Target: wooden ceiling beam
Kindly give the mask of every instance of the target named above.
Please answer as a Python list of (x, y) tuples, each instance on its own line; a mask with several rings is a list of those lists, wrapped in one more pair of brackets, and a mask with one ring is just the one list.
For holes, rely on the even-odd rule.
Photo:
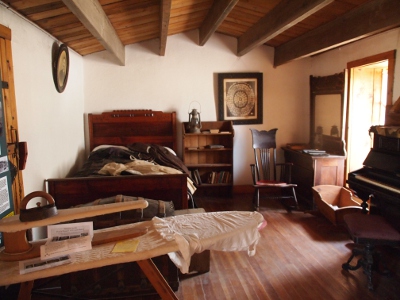
[(97, 0), (87, 0), (83, 1), (77, 0), (62, 0), (64, 3), (91, 33), (104, 47), (108, 51), (114, 56), (120, 65), (125, 65), (125, 49), (114, 28), (111, 24), (102, 7)]
[(361, 6), (328, 23), (308, 32), (301, 36), (295, 39), (275, 48), (274, 67), (278, 66), (293, 60), (313, 55), (332, 49), (393, 28), (400, 26), (400, 6), (398, 0), (372, 0)]
[(207, 15), (199, 29), (199, 45), (203, 47), (211, 36), (218, 28), (237, 3), (240, 0), (220, 0), (218, 1), (214, 1), (213, 5), (210, 9)]
[(321, 9), (332, 3), (335, 0), (283, 0), (276, 5), (272, 10), (251, 27), (242, 35), (238, 39), (238, 48), (237, 55), (241, 56), (272, 39), (311, 15)]
[(160, 49), (159, 55), (161, 56), (165, 56), (166, 46), (168, 34), (170, 16), (171, 14), (171, 10), (172, 0), (162, 0), (160, 7), (160, 37)]

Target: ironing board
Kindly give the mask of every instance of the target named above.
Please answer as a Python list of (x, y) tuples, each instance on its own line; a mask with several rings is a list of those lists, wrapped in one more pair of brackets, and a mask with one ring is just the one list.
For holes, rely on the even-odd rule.
[(147, 233), (139, 237), (139, 244), (135, 252), (123, 253), (112, 253), (115, 242), (95, 246), (90, 250), (71, 254), (72, 263), (25, 274), (19, 274), (18, 261), (0, 261), (0, 286), (17, 283), (21, 283), (20, 300), (30, 299), (30, 292), (35, 279), (43, 278), (116, 264), (131, 262), (137, 262), (162, 299), (178, 299), (157, 268), (152, 262), (151, 258), (168, 254), (177, 265), (184, 273), (190, 263), (190, 258), (193, 253), (203, 251), (207, 249), (226, 251), (237, 251), (248, 250), (249, 255), (254, 255), (256, 245), (260, 237), (258, 228), (265, 222), (261, 214), (254, 212), (220, 212), (178, 216), (162, 219), (154, 218), (153, 220), (98, 230), (95, 232), (101, 232), (125, 230), (130, 229), (138, 231), (146, 231)]

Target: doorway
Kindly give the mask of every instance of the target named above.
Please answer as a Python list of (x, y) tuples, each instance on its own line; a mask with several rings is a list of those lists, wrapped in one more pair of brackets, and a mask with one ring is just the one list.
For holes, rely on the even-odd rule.
[(392, 51), (348, 63), (347, 67), (349, 76), (348, 91), (348, 97), (346, 129), (347, 161), (345, 174), (354, 171), (363, 167), (363, 163), (372, 146), (372, 140), (369, 134), (369, 128), (373, 125), (385, 125), (385, 120), (386, 106), (392, 104), (392, 93), (394, 73), (394, 57), (395, 51)]

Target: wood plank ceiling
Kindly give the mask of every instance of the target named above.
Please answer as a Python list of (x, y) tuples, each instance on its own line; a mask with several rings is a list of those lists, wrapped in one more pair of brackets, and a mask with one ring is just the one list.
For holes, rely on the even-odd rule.
[(0, 0), (0, 4), (18, 13), (28, 19), (82, 56), (106, 50), (111, 52), (119, 64), (125, 65), (125, 51), (124, 46), (153, 39), (159, 39), (159, 55), (165, 55), (168, 36), (198, 29), (199, 35), (198, 45), (203, 47), (215, 32), (237, 38), (237, 56), (245, 55), (256, 47), (266, 45), (275, 48), (274, 66), (278, 66), (295, 59), (309, 56), (400, 26), (400, 0), (83, 0)]

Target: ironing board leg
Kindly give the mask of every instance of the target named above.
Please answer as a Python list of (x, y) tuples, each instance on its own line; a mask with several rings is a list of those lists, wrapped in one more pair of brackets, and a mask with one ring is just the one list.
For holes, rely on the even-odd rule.
[(34, 281), (29, 281), (27, 282), (22, 282), (20, 285), (20, 290), (18, 296), (18, 300), (30, 300), (31, 298), (31, 292), (33, 287)]
[(173, 291), (165, 279), (155, 265), (151, 259), (137, 261), (137, 263), (158, 293), (163, 300), (178, 300), (178, 299)]

